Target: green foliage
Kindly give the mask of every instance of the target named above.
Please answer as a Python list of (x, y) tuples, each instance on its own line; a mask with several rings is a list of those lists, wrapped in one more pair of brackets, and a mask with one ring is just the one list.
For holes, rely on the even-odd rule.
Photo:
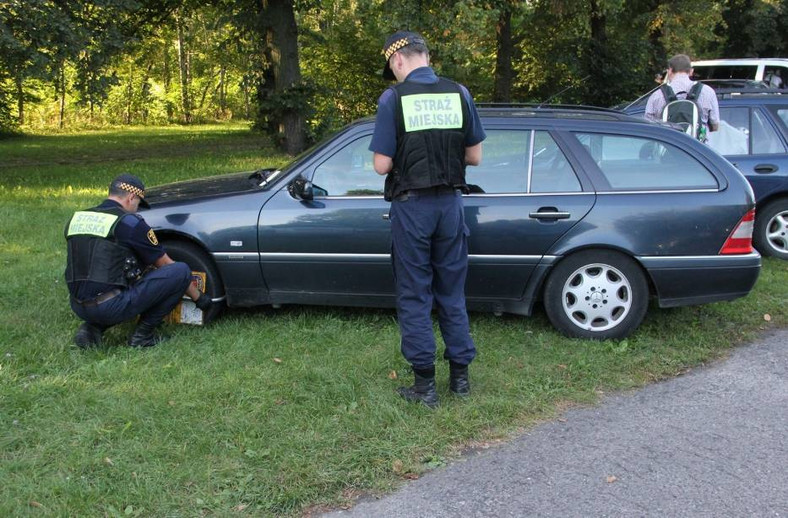
[(198, 127), (173, 126), (30, 136), (0, 142), (0, 218), (0, 409), (0, 516), (305, 516), (316, 509), (348, 503), (355, 494), (385, 492), (418, 474), (455, 460), (466, 447), (504, 440), (538, 422), (553, 418), (568, 406), (594, 404), (602, 393), (639, 387), (724, 356), (732, 346), (771, 328), (788, 326), (788, 262), (767, 259), (753, 293), (735, 302), (685, 308), (651, 309), (639, 332), (624, 341), (591, 342), (558, 336), (542, 313), (530, 317), (471, 314), (472, 332), (481, 353), (470, 369), (474, 392), (468, 401), (452, 397), (447, 389), (448, 366), (437, 364), (441, 408), (433, 412), (400, 400), (394, 389), (412, 381), (399, 351), (399, 335), (394, 310), (301, 307), (230, 310), (209, 327), (169, 326), (170, 340), (150, 350), (133, 350), (122, 345), (134, 324), (126, 323), (108, 330), (103, 348), (83, 352), (70, 344), (78, 322), (69, 309), (63, 279), (65, 256), (62, 224), (72, 212), (101, 200), (111, 179), (122, 170), (142, 176), (148, 185), (287, 163), (286, 158), (242, 123)]
[[(388, 85), (379, 75), (384, 63), (379, 51), (386, 36), (398, 28), (420, 31), (430, 43), (432, 62), (438, 73), (466, 84), (478, 101), (492, 100), (499, 42), (496, 33), (502, 12), (511, 12), (512, 100), (610, 105), (634, 97), (652, 86), (654, 74), (662, 70), (669, 55), (682, 52), (697, 58), (787, 55), (788, 0), (536, 0), (525, 2), (517, 0), (403, 0), (397, 3), (380, 0), (301, 0), (292, 2), (296, 12), (301, 78), (279, 86), (272, 84), (269, 30), (282, 23), (263, 6), (273, 4), (249, 0), (206, 3), (189, 0), (107, 0), (88, 2), (72, 0), (17, 0), (0, 3), (0, 129), (17, 125), (20, 96), (27, 128), (59, 123), (59, 93), (63, 93), (68, 124), (92, 126), (180, 122), (185, 119), (184, 91), (189, 100), (190, 119), (195, 122), (259, 117), (258, 126), (278, 127), (296, 104), (312, 141), (356, 118), (373, 114), (381, 91)], [(179, 67), (179, 44), (184, 55), (184, 80)], [(180, 43), (175, 18), (180, 17), (183, 31)]]

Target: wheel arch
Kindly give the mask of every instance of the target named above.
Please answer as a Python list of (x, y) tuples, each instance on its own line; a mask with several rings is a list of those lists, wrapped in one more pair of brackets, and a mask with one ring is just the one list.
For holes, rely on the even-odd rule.
[(169, 230), (161, 230), (157, 232), (158, 238), (164, 248), (165, 252), (167, 251), (167, 242), (179, 242), (195, 246), (202, 252), (207, 260), (212, 264), (219, 276), (226, 296), (226, 286), (222, 271), (218, 264), (204, 243), (190, 235), (175, 231)]
[(544, 293), (546, 281), (557, 265), (569, 258), (579, 253), (592, 250), (616, 252), (630, 259), (637, 265), (644, 275), (648, 288), (650, 297), (659, 297), (659, 293), (652, 277), (649, 271), (637, 257), (625, 249), (618, 246), (607, 244), (602, 245), (598, 244), (588, 244), (563, 252), (558, 256), (556, 256), (556, 260), (550, 264), (550, 268), (542, 275), (535, 290), (538, 299), (541, 303), (544, 299)]

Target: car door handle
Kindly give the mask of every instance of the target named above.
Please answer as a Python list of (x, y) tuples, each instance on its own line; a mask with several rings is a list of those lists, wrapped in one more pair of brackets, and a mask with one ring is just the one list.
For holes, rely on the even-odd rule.
[(529, 217), (533, 219), (567, 219), (571, 217), (571, 214), (568, 212), (558, 211), (556, 208), (551, 207), (547, 208), (540, 208), (538, 211), (529, 213)]
[(761, 174), (767, 174), (772, 173), (778, 171), (779, 167), (773, 164), (759, 164), (754, 167), (754, 172)]

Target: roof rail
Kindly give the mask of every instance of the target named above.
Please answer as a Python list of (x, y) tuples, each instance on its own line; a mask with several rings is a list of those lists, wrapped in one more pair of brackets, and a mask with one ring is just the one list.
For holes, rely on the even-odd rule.
[(475, 102), (476, 108), (484, 108), (501, 109), (510, 108), (514, 109), (519, 108), (526, 108), (542, 110), (578, 110), (600, 112), (612, 112), (621, 113), (609, 108), (588, 105), (570, 104), (554, 104), (532, 103), (508, 102)]
[(565, 119), (611, 120), (624, 121), (632, 120), (633, 116), (614, 109), (594, 106), (555, 104), (546, 105), (533, 103), (477, 103), (477, 108), (486, 115), (494, 116), (496, 112), (502, 115), (526, 117), (547, 117)]

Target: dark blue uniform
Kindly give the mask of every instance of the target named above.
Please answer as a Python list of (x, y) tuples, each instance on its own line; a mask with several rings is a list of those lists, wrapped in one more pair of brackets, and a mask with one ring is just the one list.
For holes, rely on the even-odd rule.
[[(436, 347), (431, 318), (433, 303), (437, 305), (439, 325), (446, 347), (444, 357), (457, 365), (466, 366), (475, 358), (476, 350), (470, 334), (464, 292), (467, 271), (468, 239), (469, 231), (465, 224), (461, 193), (450, 186), (436, 185), (430, 188), (410, 190), (393, 197), (390, 214), (392, 233), (392, 258), (396, 280), (398, 319), (402, 337), (401, 346), (404, 357), (416, 369), (426, 369), (434, 366)], [(394, 158), (398, 150), (397, 133), (397, 112), (399, 105), (396, 92), (388, 88), (379, 98), (375, 130), (370, 146), (370, 151)], [(471, 147), (483, 141), (486, 136), (468, 90), (459, 85), (470, 115), (464, 137), (464, 147)], [(438, 83), (439, 79), (430, 67), (421, 67), (410, 73), (404, 82), (432, 84)]]
[[(160, 267), (147, 273), (139, 280), (127, 288), (121, 289), (116, 286), (89, 281), (76, 282), (70, 285), (72, 310), (83, 320), (100, 328), (105, 328), (131, 319), (140, 314), (140, 321), (156, 326), (177, 305), (191, 282), (191, 269), (184, 263), (177, 262)], [(118, 243), (127, 247), (133, 252), (143, 269), (147, 266), (152, 265), (166, 253), (158, 242), (154, 232), (141, 216), (134, 214), (124, 214), (116, 225), (114, 235)], [(96, 210), (120, 208), (120, 204), (107, 198)], [(118, 293), (107, 300), (101, 300), (102, 296), (114, 292)]]

